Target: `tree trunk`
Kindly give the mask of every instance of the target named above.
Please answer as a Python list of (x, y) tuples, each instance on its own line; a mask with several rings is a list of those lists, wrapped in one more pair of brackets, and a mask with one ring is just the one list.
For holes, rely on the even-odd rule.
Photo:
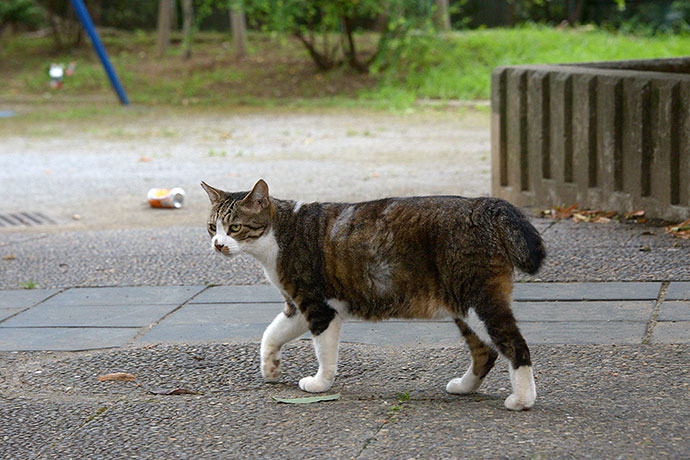
[(350, 17), (343, 16), (341, 20), (346, 38), (348, 47), (344, 50), (347, 57), (348, 64), (360, 73), (368, 73), (368, 64), (358, 61), (353, 34), (353, 29)]
[(328, 56), (319, 52), (315, 47), (312, 41), (309, 40), (303, 35), (298, 31), (296, 31), (295, 35), (303, 44), (307, 49), (312, 59), (320, 70), (326, 71), (334, 68), (336, 63)]
[(193, 36), (192, 37), (193, 31), (194, 16), (193, 7), (193, 0), (182, 0), (183, 24), (183, 54), (185, 59), (189, 59), (191, 56), (191, 51)]
[(568, 21), (571, 26), (573, 26), (580, 22), (582, 15), (582, 11), (584, 3), (584, 0), (569, 0), (568, 5)]
[(159, 0), (157, 31), (157, 47), (159, 56), (163, 56), (167, 51), (170, 44), (172, 21), (172, 9), (174, 4), (174, 0)]
[(435, 0), (434, 23), (435, 27), (440, 31), (447, 31), (451, 29), (449, 9), (449, 0)]
[(236, 54), (239, 58), (247, 55), (247, 40), (246, 19), (242, 0), (230, 0), (230, 5), (229, 9), (232, 38)]

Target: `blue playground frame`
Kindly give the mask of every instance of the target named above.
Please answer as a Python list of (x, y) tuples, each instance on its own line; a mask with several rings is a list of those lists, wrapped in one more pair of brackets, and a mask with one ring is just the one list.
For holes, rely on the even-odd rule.
[(120, 100), (123, 105), (129, 105), (129, 101), (125, 92), (110, 61), (106, 51), (96, 31), (92, 20), (82, 0), (70, 0), (82, 25), (88, 34), (95, 50), (98, 55), (112, 85)]

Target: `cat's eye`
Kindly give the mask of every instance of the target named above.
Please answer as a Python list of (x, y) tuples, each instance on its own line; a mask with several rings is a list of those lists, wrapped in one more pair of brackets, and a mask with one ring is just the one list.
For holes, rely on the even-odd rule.
[(208, 224), (208, 232), (211, 233), (215, 233), (216, 231), (216, 225), (214, 224)]
[(233, 233), (240, 231), (240, 230), (242, 226), (241, 224), (232, 224), (230, 227), (230, 231)]

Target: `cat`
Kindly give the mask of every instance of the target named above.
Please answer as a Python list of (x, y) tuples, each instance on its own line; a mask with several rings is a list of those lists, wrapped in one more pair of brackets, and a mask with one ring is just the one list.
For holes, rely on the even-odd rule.
[(226, 256), (244, 253), (251, 255), (263, 266), (267, 278), (284, 295), (285, 307), (264, 331), (260, 348), (262, 377), (270, 383), (279, 380), (282, 346), (310, 330), (319, 366), (316, 375), (302, 378), (298, 387), (307, 392), (325, 392), (335, 379), (341, 322), (348, 317), (374, 321), (392, 318), (426, 318), (452, 317), (469, 347), (472, 363), (462, 377), (450, 380), (445, 389), (450, 393), (467, 394), (477, 391), (499, 354), (508, 359), (512, 392), (504, 402), (510, 410), (528, 410), (535, 404), (536, 392), (529, 349), (519, 330), (511, 308), (513, 267), (532, 274), (537, 272), (546, 254), (542, 237), (519, 209), (501, 199), (440, 196), (392, 198), (356, 203), (308, 203), (277, 199), (270, 196), (267, 183), (260, 179), (251, 191), (228, 193), (201, 182), (212, 203), (207, 229), (214, 249)]

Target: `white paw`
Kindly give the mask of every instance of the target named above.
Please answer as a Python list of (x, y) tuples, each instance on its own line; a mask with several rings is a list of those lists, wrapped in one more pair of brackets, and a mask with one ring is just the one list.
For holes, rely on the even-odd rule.
[(262, 362), (261, 368), (261, 372), (263, 377), (266, 382), (275, 382), (279, 379), (281, 371), (280, 360), (278, 359), (270, 359)]
[(279, 379), (281, 371), (281, 355), (279, 349), (274, 348), (270, 351), (264, 351), (262, 354), (261, 373), (266, 382), (275, 382)]
[(461, 378), (452, 379), (447, 385), (445, 390), (449, 393), (458, 394), (468, 394), (476, 392), (484, 380), (474, 374), (471, 366)]
[(514, 392), (506, 399), (504, 404), (507, 409), (516, 411), (527, 410), (533, 407), (536, 399), (536, 389), (532, 370), (530, 366), (522, 366), (517, 369), (513, 369), (511, 365), (509, 368), (512, 387)]
[(526, 396), (522, 398), (515, 394), (511, 394), (505, 401), (505, 406), (507, 409), (517, 411), (528, 410), (534, 406), (536, 395), (532, 396)]
[(447, 393), (458, 394), (470, 394), (476, 392), (483, 381), (473, 376), (470, 378), (466, 375), (461, 378), (454, 378), (447, 384), (446, 389)]
[(333, 382), (318, 378), (315, 376), (311, 376), (300, 379), (299, 384), (300, 389), (307, 392), (316, 393), (327, 391), (331, 386)]

